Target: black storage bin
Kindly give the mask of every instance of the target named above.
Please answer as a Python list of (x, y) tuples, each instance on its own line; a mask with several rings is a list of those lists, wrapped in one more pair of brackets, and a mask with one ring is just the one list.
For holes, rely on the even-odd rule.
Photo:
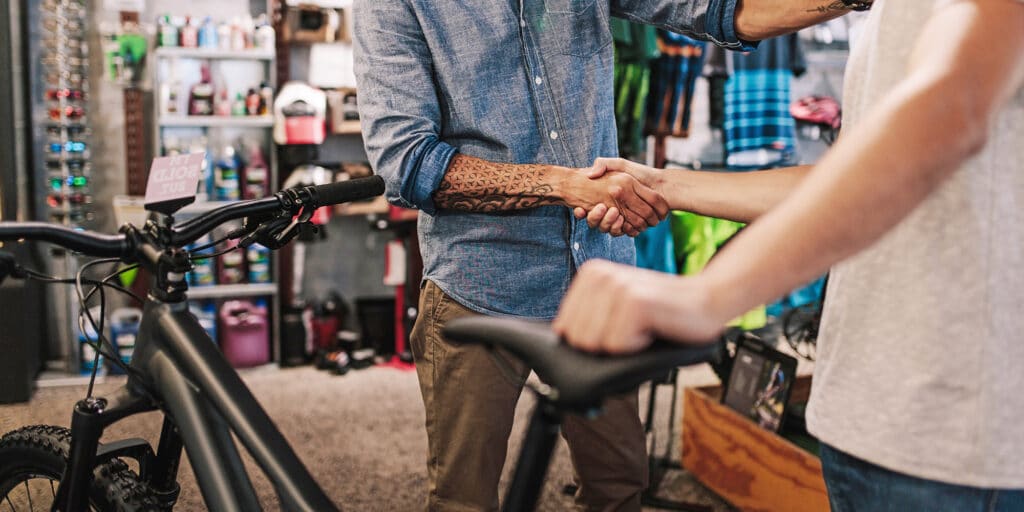
[(391, 297), (377, 297), (375, 298), (356, 298), (356, 305), (357, 316), (361, 331), (361, 348), (373, 348), (378, 355), (390, 355), (395, 353), (395, 299)]

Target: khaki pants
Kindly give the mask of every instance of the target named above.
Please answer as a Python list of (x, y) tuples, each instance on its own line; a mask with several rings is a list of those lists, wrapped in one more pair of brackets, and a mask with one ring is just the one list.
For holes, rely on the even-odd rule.
[[(425, 407), (429, 449), (428, 460), (429, 492), (427, 510), (462, 511), (498, 510), (497, 488), (505, 458), (517, 400), (529, 371), (517, 359), (506, 357), (519, 374), (519, 382), (510, 382), (483, 346), (452, 343), (442, 337), (441, 330), (450, 319), (478, 314), (462, 306), (428, 280), (420, 296), (420, 315), (411, 333), (411, 344)], [(586, 510), (603, 511), (640, 510), (640, 494), (647, 484), (646, 445), (637, 405), (637, 395), (609, 399), (605, 405), (605, 413), (593, 421), (569, 414), (563, 423), (562, 432), (568, 444), (579, 487), (576, 502)]]

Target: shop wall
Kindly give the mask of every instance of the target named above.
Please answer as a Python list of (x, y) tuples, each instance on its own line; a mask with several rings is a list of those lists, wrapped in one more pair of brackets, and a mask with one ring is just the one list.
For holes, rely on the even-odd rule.
[[(384, 246), (389, 239), (388, 234), (372, 231), (366, 217), (335, 217), (326, 228), (328, 235), (325, 240), (308, 245), (303, 285), (304, 295), (311, 299), (321, 299), (334, 290), (351, 302), (357, 297), (390, 296), (395, 291), (382, 283), (384, 267)], [(102, 79), (103, 60), (100, 52), (95, 51), (90, 55), (92, 93), (90, 97), (90, 111), (110, 114), (93, 117), (93, 139), (98, 228), (110, 232), (117, 228), (110, 205), (114, 196), (125, 193), (123, 100), (121, 87)], [(228, 19), (247, 12), (258, 14), (266, 11), (266, 0), (226, 0), (208, 1), (186, 0), (148, 0), (140, 19), (151, 24), (162, 14), (210, 16), (214, 19)], [(330, 136), (320, 150), (320, 160), (327, 162), (364, 161), (366, 157), (360, 136)], [(100, 32), (97, 28), (118, 22), (118, 13), (101, 9), (93, 9), (91, 15), (92, 31), (89, 42), (92, 48), (100, 48)], [(292, 56), (292, 77), (308, 76), (308, 49), (295, 49)], [(149, 110), (153, 111), (152, 94), (147, 94)], [(278, 169), (280, 175), (287, 176), (290, 169)], [(153, 133), (148, 133), (148, 139), (152, 141)], [(147, 132), (152, 131), (147, 121)]]

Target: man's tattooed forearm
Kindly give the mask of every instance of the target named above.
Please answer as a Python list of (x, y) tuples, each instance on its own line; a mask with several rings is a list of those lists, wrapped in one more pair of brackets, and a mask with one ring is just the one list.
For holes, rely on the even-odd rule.
[(547, 167), (542, 165), (523, 165), (499, 164), (457, 154), (453, 159), (446, 174), (433, 197), (435, 205), (440, 208), (485, 213), (525, 209), (559, 203), (557, 198), (553, 197), (554, 187), (546, 181)]
[(827, 13), (827, 12), (844, 11), (854, 10), (858, 7), (870, 7), (872, 0), (853, 2), (849, 4), (841, 0), (836, 0), (826, 4), (807, 10), (807, 12)]

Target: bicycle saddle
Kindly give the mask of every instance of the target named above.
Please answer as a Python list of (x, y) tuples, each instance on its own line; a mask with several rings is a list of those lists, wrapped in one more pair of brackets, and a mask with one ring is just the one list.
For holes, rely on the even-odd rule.
[(662, 376), (672, 368), (714, 361), (717, 356), (717, 348), (714, 344), (703, 346), (686, 346), (658, 340), (644, 352), (621, 356), (613, 356), (587, 353), (575, 349), (562, 342), (551, 330), (549, 324), (519, 320), (488, 317), (469, 317), (452, 320), (443, 330), (445, 336), (457, 342), (482, 344), (503, 349), (520, 359), (537, 374), (541, 380), (556, 392), (550, 397), (557, 405), (568, 408), (585, 410), (600, 405), (607, 396), (633, 390), (644, 382)]

